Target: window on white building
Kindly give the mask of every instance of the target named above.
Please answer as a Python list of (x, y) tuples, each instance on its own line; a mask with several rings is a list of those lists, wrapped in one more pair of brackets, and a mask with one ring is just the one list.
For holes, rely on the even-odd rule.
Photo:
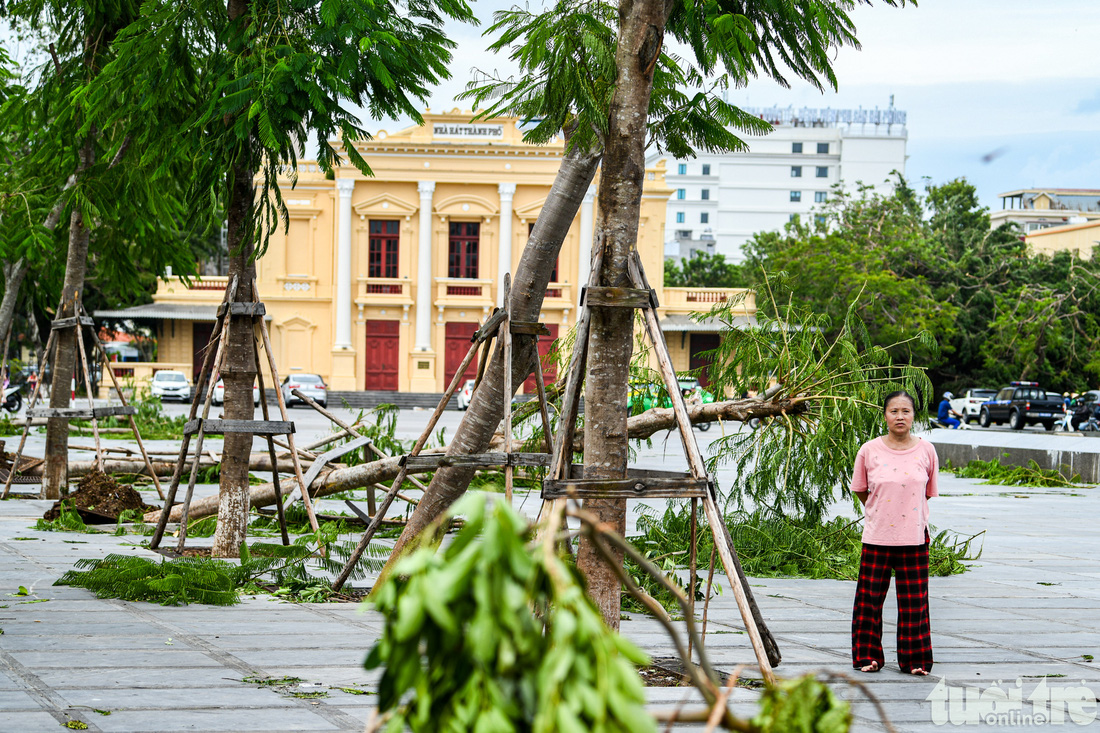
[(681, 175), (686, 175), (687, 171), (687, 167), (686, 164), (680, 163), (682, 164), (678, 164), (678, 174)]
[(802, 177), (802, 166), (791, 166), (790, 173), (791, 177)]
[(790, 196), (789, 200), (792, 202), (801, 202), (801, 191), (794, 191), (790, 191)]
[(816, 177), (820, 178), (824, 178), (828, 177), (828, 166), (816, 166)]
[(685, 212), (676, 212), (676, 223), (681, 223), (679, 224), (685, 223)]
[(815, 202), (820, 203), (827, 202), (828, 198), (827, 192), (823, 191), (815, 192)]
[(700, 217), (700, 223), (705, 224), (709, 223), (709, 212), (701, 212)]
[(711, 166), (708, 164), (704, 164), (702, 167), (702, 175), (707, 176), (711, 175)]
[(792, 154), (801, 154), (803, 151), (803, 143), (799, 142), (793, 142), (792, 145)]
[(817, 145), (817, 154), (828, 154), (830, 145), (828, 142), (823, 143), (819, 142)]
[(701, 200), (709, 200), (710, 197), (710, 193), (709, 189), (702, 189), (701, 192)]
[(680, 188), (682, 189), (677, 189), (676, 196), (677, 200), (686, 200), (686, 189)]

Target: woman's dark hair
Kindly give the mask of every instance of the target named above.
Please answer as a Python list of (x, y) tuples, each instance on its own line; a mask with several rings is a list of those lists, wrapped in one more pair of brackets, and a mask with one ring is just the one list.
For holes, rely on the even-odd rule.
[(915, 399), (911, 394), (904, 390), (899, 390), (887, 394), (883, 403), (883, 411), (885, 415), (889, 402), (898, 397), (903, 397), (909, 400), (915, 413)]

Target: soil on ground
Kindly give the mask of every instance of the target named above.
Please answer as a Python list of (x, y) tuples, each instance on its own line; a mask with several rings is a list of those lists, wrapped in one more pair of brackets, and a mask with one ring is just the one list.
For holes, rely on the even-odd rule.
[(121, 486), (111, 477), (99, 472), (93, 472), (86, 475), (80, 480), (77, 490), (56, 503), (44, 515), (44, 519), (51, 521), (56, 520), (60, 514), (60, 506), (63, 501), (76, 508), (91, 510), (117, 519), (124, 510), (135, 509), (144, 512), (157, 510), (159, 508), (144, 503), (140, 494), (130, 486)]

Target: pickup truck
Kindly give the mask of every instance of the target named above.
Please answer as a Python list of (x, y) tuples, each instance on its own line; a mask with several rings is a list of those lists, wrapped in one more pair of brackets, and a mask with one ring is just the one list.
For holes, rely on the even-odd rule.
[(982, 405), (987, 401), (995, 398), (997, 391), (992, 389), (980, 389), (976, 388), (967, 390), (950, 401), (951, 409), (963, 416), (962, 420), (967, 423), (976, 418), (980, 415)]
[(1023, 429), (1026, 425), (1041, 424), (1049, 431), (1053, 429), (1055, 421), (1063, 414), (1063, 406), (1061, 400), (1048, 399), (1045, 391), (1039, 388), (1038, 382), (1022, 382), (1013, 382), (999, 390), (994, 398), (983, 403), (979, 416), (979, 422), (982, 427), (987, 427), (992, 423), (1001, 424), (1007, 421), (1011, 428), (1017, 430)]

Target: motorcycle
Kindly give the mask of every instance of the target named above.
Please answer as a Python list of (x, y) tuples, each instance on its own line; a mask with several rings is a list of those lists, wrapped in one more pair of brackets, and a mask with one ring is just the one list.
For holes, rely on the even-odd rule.
[(12, 414), (16, 413), (22, 408), (23, 402), (21, 394), (22, 389), (21, 386), (10, 386), (4, 390), (3, 397), (3, 401), (0, 407)]

